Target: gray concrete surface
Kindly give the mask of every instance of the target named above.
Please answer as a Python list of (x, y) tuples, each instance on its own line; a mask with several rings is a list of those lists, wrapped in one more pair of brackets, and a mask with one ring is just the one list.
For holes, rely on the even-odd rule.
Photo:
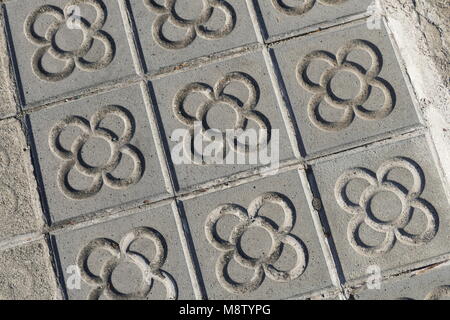
[[(181, 245), (171, 204), (160, 207), (154, 208), (140, 212), (131, 216), (55, 235), (55, 245), (58, 250), (61, 261), (61, 267), (66, 281), (68, 294), (71, 299), (84, 299), (89, 296), (90, 298), (111, 299), (194, 299), (195, 295)], [(73, 276), (77, 274), (70, 268), (74, 266), (79, 267), (82, 280), (78, 284)]]
[(328, 271), (306, 196), (297, 169), (288, 172), (199, 197), (183, 201), (183, 210), (190, 228), (207, 296), (212, 299), (237, 299), (244, 297), (251, 299), (271, 299), (275, 296), (282, 299), (298, 295), (313, 293), (332, 286), (331, 277)]
[(367, 276), (367, 268), (376, 264), (383, 271), (393, 272), (404, 265), (441, 256), (448, 252), (448, 242), (450, 238), (450, 223), (448, 215), (449, 205), (440, 182), (440, 177), (433, 160), (429, 158), (430, 151), (424, 136), (418, 136), (354, 153), (313, 164), (313, 172), (336, 246), (346, 280), (353, 280)]
[(160, 167), (162, 161), (158, 156), (141, 89), (138, 84), (134, 86), (82, 99), (59, 106), (61, 107), (30, 114), (30, 123), (38, 159), (49, 211), (53, 222), (60, 221), (133, 202), (138, 205), (146, 201), (156, 201), (169, 196)]
[[(423, 299), (448, 297), (450, 166), (448, 0), (311, 1), (295, 10), (293, 1), (212, 1), (202, 9), (203, 1), (173, 1), (173, 10), (149, 0), (39, 0), (0, 0), (0, 299), (387, 299), (406, 298)], [(267, 171), (263, 164), (177, 164), (172, 153), (175, 143), (172, 139), (176, 129), (191, 129), (192, 119), (202, 120), (205, 127), (279, 130), (279, 170)]]
[[(239, 76), (224, 88), (224, 93), (240, 100), (242, 104), (248, 104), (257, 114), (256, 118), (247, 117), (249, 127), (257, 129), (266, 127), (279, 130), (278, 142), (279, 146), (279, 161), (295, 160), (294, 151), (295, 146), (291, 146), (288, 131), (283, 121), (283, 117), (276, 99), (267, 69), (261, 52), (255, 52), (235, 59), (209, 65), (197, 70), (166, 77), (153, 82), (154, 102), (158, 109), (165, 135), (165, 142), (171, 151), (182, 141), (179, 137), (173, 136), (174, 130), (181, 129), (190, 130), (194, 128), (185, 124), (176, 116), (179, 109), (189, 115), (194, 115), (197, 121), (205, 121), (210, 128), (225, 129), (234, 128), (237, 122), (237, 115), (227, 104), (218, 102), (219, 107), (200, 118), (196, 117), (198, 111), (204, 103), (212, 100), (204, 93), (199, 94), (193, 90), (189, 91), (186, 100), (178, 103), (175, 98), (187, 87), (195, 83), (201, 83), (218, 93), (216, 88), (218, 83), (222, 82), (238, 70)], [(172, 166), (176, 179), (175, 183), (177, 189), (184, 190), (198, 189), (201, 185), (213, 181), (222, 181), (228, 177), (243, 172), (265, 165), (259, 162), (255, 164), (217, 164), (199, 165), (195, 164), (175, 165), (172, 158)], [(231, 150), (232, 146), (227, 143), (225, 151)], [(170, 152), (171, 156), (180, 154), (178, 152)]]
[(363, 300), (381, 300), (385, 299), (396, 300), (449, 300), (450, 296), (450, 288), (449, 281), (450, 277), (449, 273), (450, 269), (448, 265), (444, 265), (437, 267), (432, 267), (428, 270), (418, 272), (411, 274), (401, 276), (390, 282), (380, 290), (367, 290), (367, 288), (363, 287), (355, 289), (353, 298)]
[[(288, 98), (296, 117), (306, 154), (312, 156), (327, 154), (359, 144), (363, 141), (373, 141), (395, 130), (404, 131), (420, 125), (419, 119), (385, 28), (381, 25), (381, 30), (368, 30), (365, 20), (359, 24), (347, 26), (338, 30), (327, 31), (274, 46), (273, 50), (288, 93)], [(326, 51), (329, 58), (316, 55), (322, 51)], [(315, 90), (307, 84), (315, 83), (319, 89)], [(322, 77), (332, 76), (329, 80), (319, 81)], [(364, 91), (371, 86), (369, 95)], [(341, 62), (340, 56), (345, 57)]]

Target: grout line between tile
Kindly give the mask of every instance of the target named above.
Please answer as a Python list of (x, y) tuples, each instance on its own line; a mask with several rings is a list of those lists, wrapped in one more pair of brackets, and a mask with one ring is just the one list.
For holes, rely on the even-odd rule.
[(318, 237), (327, 266), (330, 277), (332, 282), (335, 287), (341, 290), (343, 283), (341, 280), (344, 276), (339, 274), (338, 269), (336, 263), (337, 255), (333, 255), (329, 242), (330, 241), (326, 236), (324, 231), (324, 227), (319, 216), (319, 212), (314, 206), (314, 202), (316, 198), (313, 193), (308, 179), (306, 171), (301, 171), (300, 169), (299, 174), (300, 178), (305, 194), (307, 200), (310, 213), (314, 223), (316, 229), (316, 233)]

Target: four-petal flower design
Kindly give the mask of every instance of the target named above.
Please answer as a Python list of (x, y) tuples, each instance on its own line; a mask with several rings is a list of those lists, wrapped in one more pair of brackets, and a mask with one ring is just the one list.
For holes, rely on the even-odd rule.
[[(58, 7), (50, 5), (45, 5), (38, 8), (31, 13), (27, 18), (25, 22), (24, 32), (30, 42), (39, 47), (35, 52), (32, 58), (32, 67), (34, 72), (40, 79), (51, 82), (59, 81), (67, 78), (72, 74), (76, 67), (83, 71), (93, 72), (104, 68), (112, 62), (115, 54), (115, 43), (111, 36), (102, 29), (106, 21), (106, 8), (101, 0), (71, 0), (66, 5), (63, 10)], [(77, 27), (83, 32), (83, 39), (81, 44), (77, 50), (65, 50), (59, 47), (56, 40), (57, 33), (69, 22), (73, 24), (75, 19)], [(92, 23), (82, 17), (74, 16), (73, 8), (82, 4), (87, 4), (93, 7), (96, 12), (96, 17), (94, 22)], [(46, 55), (56, 60), (66, 63), (60, 72), (52, 72), (46, 69), (43, 62)], [(103, 46), (103, 56), (95, 61), (89, 61), (86, 57), (93, 47), (95, 41), (99, 41)], [(35, 27), (40, 17), (45, 15), (52, 17), (54, 21), (49, 25), (43, 35), (38, 34)]]
[[(406, 245), (413, 246), (419, 246), (429, 243), (435, 236), (438, 230), (439, 220), (434, 208), (427, 202), (420, 198), (425, 186), (423, 174), (419, 166), (409, 159), (397, 157), (382, 164), (376, 173), (363, 168), (355, 168), (345, 171), (338, 179), (335, 186), (335, 195), (337, 202), (341, 208), (353, 216), (349, 223), (347, 236), (351, 245), (358, 253), (368, 256), (378, 256), (386, 253), (393, 248), (397, 240)], [(390, 221), (383, 221), (376, 217), (372, 211), (371, 204), (375, 196), (382, 192), (392, 193), (400, 200), (402, 208), (398, 217)], [(395, 169), (404, 169), (410, 172), (413, 179), (413, 186), (408, 190), (400, 184), (389, 179), (389, 173)], [(421, 234), (411, 234), (405, 230), (411, 221), (414, 210), (422, 213), (426, 219), (426, 226)], [(367, 245), (360, 236), (361, 228), (365, 224), (374, 231), (384, 235), (384, 239), (379, 245)], [(347, 187), (353, 180), (362, 180), (369, 184), (362, 192), (358, 203), (352, 203), (347, 193)]]
[[(300, 239), (290, 233), (294, 227), (296, 217), (294, 206), (288, 198), (278, 193), (270, 192), (262, 195), (253, 200), (247, 210), (236, 204), (228, 204), (220, 206), (209, 214), (205, 224), (206, 237), (211, 245), (221, 252), (216, 265), (216, 275), (221, 285), (231, 293), (244, 294), (258, 289), (266, 276), (276, 282), (287, 282), (299, 278), (305, 270), (307, 265), (307, 253), (306, 248)], [(241, 247), (241, 242), (245, 233), (252, 227), (262, 228), (269, 233), (272, 241), (272, 246), (269, 252), (260, 258), (253, 258), (244, 253)], [(229, 264), (234, 259), (240, 266), (253, 271), (253, 276), (248, 282), (240, 283), (233, 280), (228, 272)], [(284, 246), (289, 246), (294, 250), (296, 257), (295, 265), (288, 271), (279, 270), (275, 265), (283, 253)], [(280, 206), (284, 214), (284, 223), (278, 227), (270, 218), (260, 215), (260, 210), (268, 204)], [(222, 239), (217, 232), (217, 223), (226, 216), (234, 216), (240, 221), (235, 225), (230, 234), (228, 240)]]
[[(49, 142), (51, 151), (59, 158), (63, 161), (58, 173), (57, 179), (60, 189), (66, 197), (73, 199), (85, 199), (93, 196), (99, 192), (104, 184), (113, 189), (125, 189), (138, 183), (143, 175), (144, 167), (144, 159), (140, 151), (129, 143), (134, 136), (135, 124), (132, 116), (125, 108), (118, 106), (112, 105), (100, 108), (91, 118), (90, 121), (78, 116), (70, 116), (56, 124), (50, 133)], [(111, 151), (110, 156), (106, 163), (97, 167), (93, 167), (84, 160), (82, 154), (82, 147), (92, 138), (98, 138), (104, 140), (109, 144)], [(69, 174), (74, 169), (80, 173), (92, 179), (91, 185), (87, 188), (83, 190), (79, 190), (72, 186), (69, 179)], [(128, 178), (116, 178), (113, 173), (119, 165), (124, 155), (130, 157), (133, 162), (134, 167)], [(122, 120), (124, 127), (123, 133), (119, 136), (111, 130), (101, 127), (101, 122), (108, 116), (117, 117)], [(65, 149), (60, 140), (62, 133), (71, 126), (80, 129), (81, 133), (72, 143), (70, 150)]]

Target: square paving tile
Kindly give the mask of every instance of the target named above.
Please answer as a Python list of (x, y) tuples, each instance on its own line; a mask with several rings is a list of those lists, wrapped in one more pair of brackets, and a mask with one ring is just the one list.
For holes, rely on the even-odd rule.
[[(151, 209), (134, 215), (72, 231), (54, 236), (69, 299), (148, 299), (152, 300), (167, 299), (195, 299), (188, 272), (171, 205)], [(81, 276), (81, 281), (77, 284), (76, 277), (78, 271)]]
[(314, 164), (313, 170), (325, 211), (337, 249), (338, 254), (346, 279), (353, 280), (366, 275), (369, 267), (376, 266), (383, 271), (399, 268), (409, 264), (433, 258), (449, 252), (450, 228), (449, 204), (425, 137), (421, 136), (390, 144), (367, 149), (361, 152), (341, 156)]
[(143, 200), (157, 200), (168, 195), (162, 174), (161, 168), (140, 86), (136, 85), (131, 87), (117, 90), (54, 107), (50, 109), (33, 113), (29, 116), (37, 152), (45, 192), (52, 221), (58, 221), (93, 212)]
[[(261, 53), (257, 52), (242, 56), (238, 58), (206, 66), (200, 69), (179, 74), (154, 81), (153, 86), (155, 94), (155, 101), (162, 121), (164, 133), (171, 158), (179, 189), (184, 190), (202, 183), (208, 182), (268, 164), (264, 162), (263, 155), (273, 156), (274, 161), (272, 165), (276, 163), (276, 151), (280, 161), (294, 158), (292, 147), (289, 140), (281, 112), (276, 100), (273, 88)], [(201, 159), (187, 164), (182, 162), (182, 152), (177, 151), (184, 140), (178, 130), (192, 130), (192, 124), (185, 121), (189, 117), (199, 122), (207, 122), (206, 127), (218, 129), (225, 133), (225, 129), (241, 128), (247, 133), (247, 129), (269, 129), (273, 138), (269, 142), (269, 152), (249, 152), (257, 157), (256, 161), (251, 162), (249, 158), (238, 165), (238, 155), (244, 155), (239, 150), (234, 151), (230, 145), (226, 144), (234, 161), (219, 160), (226, 163), (202, 164)], [(248, 123), (241, 126), (235, 127), (239, 119), (233, 108), (237, 110), (241, 107), (253, 110), (246, 118)], [(199, 116), (199, 110), (205, 106), (205, 102), (212, 103), (211, 107), (203, 116)], [(275, 129), (279, 130), (279, 144), (275, 135)], [(215, 97), (211, 98), (208, 92), (214, 92)], [(205, 138), (204, 146), (206, 151), (208, 144)], [(185, 97), (177, 100), (176, 97)]]
[(235, 0), (219, 1), (214, 5), (206, 5), (207, 1), (173, 1), (173, 8), (162, 2), (145, 0), (141, 1), (129, 1), (145, 60), (148, 71), (156, 71), (163, 67), (172, 66), (196, 58), (220, 52), (256, 42), (256, 37), (245, 0)]
[(332, 286), (330, 278), (306, 199), (302, 187), (298, 170), (285, 173), (192, 199), (182, 202), (193, 240), (208, 298), (215, 299), (283, 299)]
[(369, 6), (374, 0), (316, 0), (295, 1), (291, 0), (251, 0), (258, 3), (258, 8), (263, 20), (264, 31), (266, 38), (274, 38), (297, 33), (303, 29), (315, 26), (322, 23), (335, 24), (337, 19), (368, 11)]
[(0, 252), (0, 300), (51, 300), (57, 297), (57, 293), (56, 282), (50, 261), (50, 257), (46, 243), (43, 241), (39, 241), (5, 250)]
[[(33, 104), (43, 100), (121, 78), (135, 73), (133, 62), (123, 24), (118, 2), (113, 0), (104, 0), (93, 2), (87, 2), (74, 7), (75, 1), (59, 0), (48, 0), (22, 1), (8, 1), (6, 5), (7, 16), (11, 33), (23, 93), (27, 104)], [(70, 17), (71, 12), (82, 17), (79, 21)], [(83, 34), (87, 35), (83, 41)]]
[(29, 151), (20, 123), (17, 121), (5, 121), (0, 122), (0, 212), (0, 240), (15, 236), (38, 231), (43, 227), (43, 218), (33, 177)]
[(388, 281), (382, 282), (380, 290), (376, 289), (369, 290), (365, 285), (364, 288), (366, 290), (359, 291), (354, 294), (354, 298), (362, 300), (408, 300), (412, 299), (417, 300), (450, 300), (450, 267), (443, 267), (412, 276), (407, 276)]
[(315, 36), (296, 39), (275, 48), (274, 53), (282, 74), (284, 83), (288, 93), (290, 104), (294, 111), (307, 155), (315, 155), (335, 151), (386, 135), (395, 130), (408, 129), (420, 124), (418, 116), (391, 43), (385, 28), (381, 30), (369, 30), (364, 22), (336, 31), (330, 31)]

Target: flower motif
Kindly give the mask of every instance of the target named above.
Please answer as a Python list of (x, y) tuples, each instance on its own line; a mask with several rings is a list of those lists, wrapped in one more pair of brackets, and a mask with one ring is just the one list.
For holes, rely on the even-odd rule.
[[(203, 4), (203, 8), (196, 19), (183, 19), (175, 10), (176, 0), (165, 0), (163, 5), (158, 4), (155, 0), (143, 0), (148, 9), (158, 15), (153, 24), (152, 31), (154, 40), (161, 46), (166, 49), (182, 49), (187, 47), (199, 36), (205, 39), (219, 39), (230, 34), (234, 28), (236, 23), (236, 16), (233, 8), (229, 3), (224, 0), (201, 0)], [(185, 37), (181, 40), (172, 40), (165, 36), (163, 29), (166, 22), (178, 28), (186, 30)], [(225, 16), (225, 20), (222, 28), (215, 30), (211, 30), (206, 25), (211, 18), (215, 9), (222, 11)]]
[[(32, 67), (35, 74), (42, 80), (53, 82), (59, 81), (68, 77), (72, 74), (76, 67), (83, 71), (92, 72), (102, 69), (109, 65), (113, 60), (115, 53), (115, 45), (111, 36), (102, 29), (106, 21), (106, 8), (101, 0), (71, 0), (66, 5), (63, 10), (58, 7), (50, 5), (45, 5), (38, 8), (29, 15), (25, 22), (24, 32), (30, 42), (39, 47), (34, 54), (32, 58)], [(77, 18), (77, 27), (83, 32), (83, 41), (78, 49), (71, 51), (64, 50), (58, 46), (56, 39), (56, 35), (63, 26)], [(74, 16), (71, 8), (81, 4), (87, 4), (95, 8), (96, 12), (95, 22), (91, 23), (82, 17)], [(54, 59), (65, 62), (63, 69), (59, 72), (51, 72), (45, 69), (43, 62), (44, 56), (47, 54)], [(44, 35), (39, 35), (35, 29), (35, 25), (38, 19), (44, 15), (52, 16), (55, 20), (48, 27)], [(104, 48), (104, 55), (96, 61), (89, 61), (85, 58), (91, 50), (96, 40), (101, 42)]]
[[(222, 104), (231, 107), (237, 116), (233, 130), (237, 132), (245, 132), (249, 121), (253, 121), (259, 126), (260, 130), (259, 138), (257, 144), (251, 144), (246, 141), (243, 144), (237, 136), (232, 139), (223, 132), (221, 132), (223, 141), (227, 141), (230, 147), (239, 152), (244, 153), (253, 152), (267, 145), (270, 140), (270, 123), (263, 114), (254, 110), (258, 104), (259, 96), (259, 90), (256, 81), (248, 75), (240, 72), (231, 72), (217, 82), (213, 88), (206, 84), (202, 83), (191, 83), (177, 93), (173, 102), (173, 112), (176, 118), (190, 129), (184, 137), (184, 148), (188, 155), (192, 152), (195, 124), (201, 124), (200, 132), (203, 137), (211, 141), (214, 141), (213, 132), (208, 130), (207, 117), (208, 112), (216, 105)], [(185, 110), (185, 100), (191, 95), (200, 93), (207, 98), (206, 102), (197, 107), (195, 115), (188, 114)], [(237, 98), (224, 92), (231, 83), (239, 83), (246, 87), (249, 93), (247, 101), (243, 103)], [(196, 159), (202, 159), (202, 154), (197, 157), (193, 157), (193, 162), (199, 164), (205, 163)], [(226, 152), (223, 152), (223, 156), (226, 157)], [(214, 133), (219, 132), (215, 128)]]
[(310, 11), (314, 7), (317, 2), (323, 5), (332, 6), (339, 5), (349, 0), (303, 0), (302, 4), (294, 6), (287, 5), (283, 0), (272, 0), (272, 3), (275, 8), (281, 12), (287, 15), (294, 16), (299, 16), (304, 14)]
[[(93, 300), (99, 299), (103, 295), (109, 299), (145, 299), (151, 291), (155, 280), (163, 284), (167, 291), (166, 295), (167, 299), (173, 300), (177, 299), (177, 287), (175, 282), (171, 275), (165, 271), (161, 269), (165, 262), (167, 255), (167, 251), (165, 241), (162, 235), (157, 231), (153, 229), (144, 227), (140, 227), (134, 229), (125, 235), (118, 244), (112, 240), (104, 238), (95, 239), (88, 243), (79, 253), (77, 257), (77, 265), (84, 281), (90, 286), (95, 287), (89, 294), (88, 299)], [(133, 293), (125, 294), (118, 291), (114, 286), (112, 282), (112, 275), (115, 269), (122, 263), (127, 262), (135, 264), (140, 270), (143, 277), (143, 281), (138, 291)], [(150, 261), (143, 255), (130, 249), (134, 242), (142, 239), (152, 241), (156, 250), (155, 257)], [(91, 255), (98, 250), (104, 250), (110, 254), (110, 258), (103, 263), (100, 270), (99, 275), (95, 275), (90, 269), (88, 262)]]
[[(361, 168), (350, 169), (342, 174), (336, 182), (335, 195), (337, 202), (341, 208), (353, 216), (348, 226), (347, 236), (352, 247), (360, 254), (370, 256), (379, 256), (391, 250), (397, 239), (405, 245), (416, 246), (423, 245), (431, 241), (438, 231), (439, 219), (433, 207), (423, 199), (419, 198), (423, 192), (425, 186), (422, 172), (417, 164), (408, 159), (402, 158), (395, 158), (382, 164), (375, 174), (369, 170)], [(374, 197), (381, 192), (390, 192), (396, 195), (401, 202), (402, 208), (399, 216), (394, 220), (385, 222), (375, 217), (371, 209), (371, 203)], [(408, 170), (412, 176), (414, 181), (411, 191), (395, 181), (388, 180), (389, 173), (395, 168), (402, 168)], [(422, 211), (427, 221), (426, 229), (419, 235), (409, 233), (405, 230), (412, 218), (413, 210)], [(379, 245), (369, 246), (359, 236), (363, 223), (374, 231), (385, 235), (384, 240)], [(357, 204), (350, 201), (347, 192), (347, 186), (354, 180), (363, 180), (370, 184), (363, 191)]]
[[(210, 213), (205, 224), (206, 237), (210, 244), (222, 253), (216, 263), (216, 275), (221, 285), (230, 292), (236, 294), (244, 294), (255, 290), (263, 283), (265, 275), (276, 282), (287, 282), (296, 279), (302, 275), (307, 266), (307, 253), (302, 241), (290, 234), (294, 226), (295, 214), (292, 204), (289, 199), (279, 193), (265, 193), (252, 201), (247, 210), (235, 204), (228, 204), (220, 206)], [(242, 236), (252, 227), (262, 228), (270, 234), (272, 241), (272, 246), (269, 253), (258, 259), (247, 256), (241, 248)], [(233, 280), (228, 273), (228, 266), (232, 259), (245, 268), (250, 269), (254, 272), (252, 279), (245, 283), (238, 283)], [(267, 204), (274, 204), (280, 206), (284, 212), (285, 218), (283, 225), (278, 227), (272, 220), (259, 214), (260, 209)], [(274, 265), (281, 257), (285, 245), (292, 247), (296, 254), (296, 264), (288, 271), (278, 270)], [(227, 215), (237, 217), (240, 221), (232, 230), (228, 240), (221, 239), (216, 230), (218, 222)]]
[[(78, 116), (71, 116), (57, 123), (51, 131), (49, 139), (50, 148), (53, 153), (63, 161), (58, 173), (58, 179), (59, 187), (66, 197), (76, 200), (86, 199), (93, 196), (99, 192), (104, 184), (113, 189), (125, 189), (139, 182), (143, 174), (144, 168), (144, 160), (140, 151), (135, 147), (129, 144), (134, 135), (134, 130), (135, 126), (133, 117), (125, 108), (113, 105), (100, 108), (91, 118), (90, 121)], [(81, 153), (83, 146), (92, 138), (98, 138), (108, 142), (111, 150), (110, 156), (107, 162), (102, 166), (94, 167), (86, 163), (83, 158)], [(74, 169), (86, 176), (92, 178), (92, 183), (86, 190), (78, 190), (73, 187), (69, 180), (69, 174)], [(129, 156), (132, 160), (134, 164), (133, 170), (128, 178), (117, 178), (113, 176), (113, 172), (119, 165), (124, 155)], [(102, 121), (108, 116), (112, 116), (120, 118), (124, 125), (124, 131), (120, 137), (110, 130), (100, 127)], [(72, 143), (70, 150), (66, 150), (62, 145), (60, 141), (61, 134), (69, 127), (79, 128), (82, 132)]]
[[(317, 127), (325, 131), (340, 131), (350, 126), (354, 119), (355, 115), (364, 120), (380, 120), (386, 118), (393, 111), (395, 104), (394, 92), (390, 85), (384, 80), (378, 77), (382, 67), (382, 60), (381, 55), (373, 44), (362, 40), (353, 40), (348, 43), (339, 49), (336, 57), (331, 53), (324, 51), (314, 51), (305, 56), (299, 63), (297, 67), (297, 77), (298, 81), (303, 88), (313, 94), (308, 105), (308, 115), (311, 122)], [(355, 75), (360, 80), (360, 87), (359, 92), (355, 98), (343, 100), (337, 97), (331, 90), (331, 81), (339, 71), (346, 71)], [(320, 77), (319, 83), (315, 83), (308, 77), (307, 72), (309, 65), (316, 60), (324, 61), (330, 65)], [(372, 66), (367, 70), (355, 63), (347, 60), (348, 55), (356, 50), (362, 50), (368, 53), (372, 60)], [(385, 96), (383, 105), (377, 110), (368, 110), (363, 106), (368, 100), (371, 94), (373, 87), (379, 88)], [(320, 104), (325, 101), (330, 107), (344, 111), (340, 121), (328, 121), (321, 116), (319, 110)]]

